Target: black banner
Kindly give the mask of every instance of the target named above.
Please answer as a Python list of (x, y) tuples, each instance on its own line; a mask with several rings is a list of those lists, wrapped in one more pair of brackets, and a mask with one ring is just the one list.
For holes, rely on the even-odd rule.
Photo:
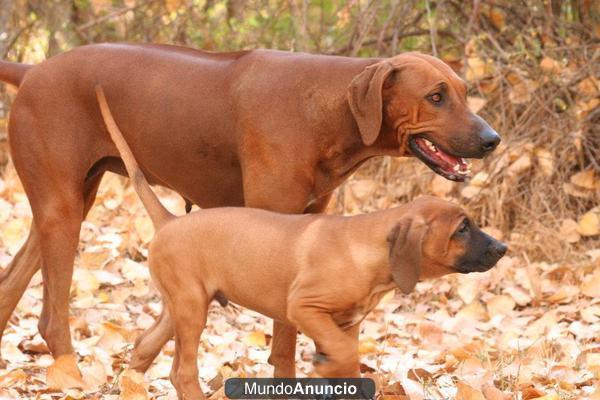
[(373, 399), (375, 395), (375, 384), (372, 379), (354, 378), (299, 378), (295, 379), (289, 378), (232, 378), (225, 381), (225, 395), (231, 399)]

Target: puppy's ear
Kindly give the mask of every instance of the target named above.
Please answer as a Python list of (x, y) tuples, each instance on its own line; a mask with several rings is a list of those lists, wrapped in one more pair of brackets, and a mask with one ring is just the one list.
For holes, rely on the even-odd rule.
[(423, 221), (418, 221), (410, 217), (404, 217), (390, 232), (387, 239), (389, 243), (389, 257), (392, 276), (395, 283), (401, 290), (405, 294), (410, 293), (414, 288), (420, 277), (421, 267), (422, 243), (427, 228)]
[(387, 62), (381, 62), (368, 67), (353, 79), (348, 88), (347, 97), (351, 111), (358, 126), (363, 143), (368, 146), (374, 143), (378, 136), (382, 125), (383, 113), (382, 91), (385, 80), (394, 70), (393, 66)]

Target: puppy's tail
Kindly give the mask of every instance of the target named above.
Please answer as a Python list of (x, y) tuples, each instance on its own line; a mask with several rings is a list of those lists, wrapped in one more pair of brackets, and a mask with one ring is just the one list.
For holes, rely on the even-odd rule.
[(28, 70), (33, 67), (33, 65), (23, 64), (4, 61), (0, 59), (0, 80), (9, 84), (19, 87), (24, 78), (25, 75)]
[(104, 92), (101, 86), (97, 85), (95, 89), (101, 112), (108, 131), (119, 152), (135, 190), (140, 198), (150, 217), (156, 230), (160, 229), (164, 224), (175, 217), (164, 207), (150, 187), (131, 150), (116, 123), (108, 106)]

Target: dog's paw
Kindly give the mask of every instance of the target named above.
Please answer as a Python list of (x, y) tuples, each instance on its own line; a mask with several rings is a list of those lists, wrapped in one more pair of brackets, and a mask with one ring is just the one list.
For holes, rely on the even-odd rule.
[(326, 354), (322, 353), (315, 353), (315, 354), (313, 357), (313, 364), (315, 365), (322, 364), (326, 364), (329, 360)]

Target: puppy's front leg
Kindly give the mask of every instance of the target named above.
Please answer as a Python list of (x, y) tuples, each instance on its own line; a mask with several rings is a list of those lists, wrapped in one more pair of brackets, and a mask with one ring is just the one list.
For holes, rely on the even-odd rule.
[(324, 377), (360, 377), (359, 366), (357, 332), (354, 328), (344, 332), (335, 322), (330, 312), (320, 307), (291, 301), (288, 307), (288, 318), (297, 325), (299, 329), (313, 340), (321, 353), (315, 360), (315, 369), (318, 374)]

